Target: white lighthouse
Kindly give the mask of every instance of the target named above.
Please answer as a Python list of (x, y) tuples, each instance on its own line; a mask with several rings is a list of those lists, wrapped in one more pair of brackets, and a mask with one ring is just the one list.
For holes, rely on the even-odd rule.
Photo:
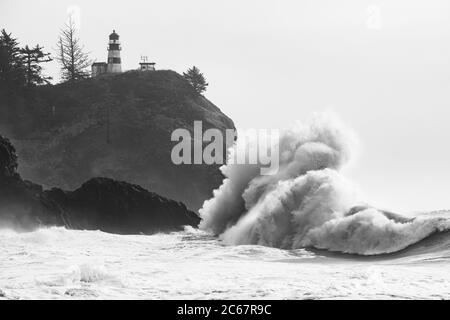
[(107, 68), (107, 73), (121, 73), (121, 61), (120, 54), (121, 48), (119, 40), (119, 35), (113, 29), (113, 34), (112, 32), (109, 36), (108, 55)]

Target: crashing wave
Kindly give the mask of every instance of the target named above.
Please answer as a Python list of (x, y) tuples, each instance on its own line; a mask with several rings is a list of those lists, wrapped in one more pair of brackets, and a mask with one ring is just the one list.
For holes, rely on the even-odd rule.
[[(200, 228), (218, 235), (226, 243), (231, 245), (254, 244), (290, 249), (296, 249), (308, 247), (365, 255), (371, 255), (395, 252), (403, 249), (437, 232), (450, 229), (450, 217), (449, 213), (438, 216), (420, 216), (411, 218), (370, 207), (361, 198), (358, 191), (340, 172), (343, 166), (349, 162), (356, 147), (356, 140), (352, 132), (342, 125), (333, 114), (328, 113), (315, 116), (311, 122), (286, 131), (280, 136), (280, 169), (275, 175), (261, 176), (258, 165), (228, 165), (221, 168), (226, 178), (220, 188), (214, 192), (214, 197), (205, 202), (200, 212), (202, 219)], [(237, 151), (232, 149), (230, 156)]]

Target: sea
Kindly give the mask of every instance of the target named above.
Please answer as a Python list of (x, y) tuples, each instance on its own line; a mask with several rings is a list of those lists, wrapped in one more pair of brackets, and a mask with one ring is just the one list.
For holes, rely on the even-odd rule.
[(209, 233), (187, 226), (184, 231), (149, 235), (119, 235), (96, 231), (69, 230), (62, 227), (48, 227), (29, 232), (20, 232), (7, 229), (0, 229), (0, 299), (263, 299), (450, 299), (450, 235), (448, 231), (434, 234), (399, 252), (372, 256), (354, 255), (307, 248), (288, 250), (256, 245), (228, 245)]

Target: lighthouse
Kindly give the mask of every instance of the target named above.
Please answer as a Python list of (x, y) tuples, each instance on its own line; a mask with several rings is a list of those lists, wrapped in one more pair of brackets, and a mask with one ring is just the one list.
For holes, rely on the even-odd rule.
[(120, 54), (121, 48), (119, 40), (119, 35), (113, 29), (113, 33), (109, 35), (108, 56), (107, 69), (107, 73), (120, 73), (121, 71), (121, 61)]
[[(119, 39), (119, 35), (114, 30), (109, 36), (109, 41), (107, 49), (108, 53), (108, 57), (107, 62), (94, 62), (91, 66), (91, 77), (97, 77), (109, 74), (115, 74), (122, 73), (120, 52), (122, 48), (121, 48)], [(145, 55), (142, 59), (139, 70), (142, 71), (155, 71), (155, 62), (147, 62), (148, 59)]]

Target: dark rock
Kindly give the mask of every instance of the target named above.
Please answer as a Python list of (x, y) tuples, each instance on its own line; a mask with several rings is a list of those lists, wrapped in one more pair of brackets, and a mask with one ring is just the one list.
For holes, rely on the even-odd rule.
[(61, 225), (63, 214), (57, 203), (55, 203), (44, 194), (41, 186), (32, 183), (28, 181), (23, 181), (17, 172), (17, 158), (14, 148), (9, 141), (0, 135), (0, 222), (9, 226), (22, 229), (30, 229), (42, 225)]
[(46, 196), (60, 204), (66, 213), (67, 221), (71, 228), (80, 229), (100, 229), (107, 232), (118, 233), (151, 233), (160, 231), (175, 230), (185, 225), (197, 226), (200, 221), (199, 217), (193, 212), (188, 210), (184, 204), (167, 199), (146, 190), (139, 186), (106, 178), (93, 178), (76, 190), (71, 192), (66, 192), (59, 189), (54, 189), (45, 192)]
[(15, 149), (8, 139), (5, 138), (0, 135), (0, 177), (5, 179), (10, 178), (17, 175), (17, 168), (18, 166), (17, 161), (16, 150)]

